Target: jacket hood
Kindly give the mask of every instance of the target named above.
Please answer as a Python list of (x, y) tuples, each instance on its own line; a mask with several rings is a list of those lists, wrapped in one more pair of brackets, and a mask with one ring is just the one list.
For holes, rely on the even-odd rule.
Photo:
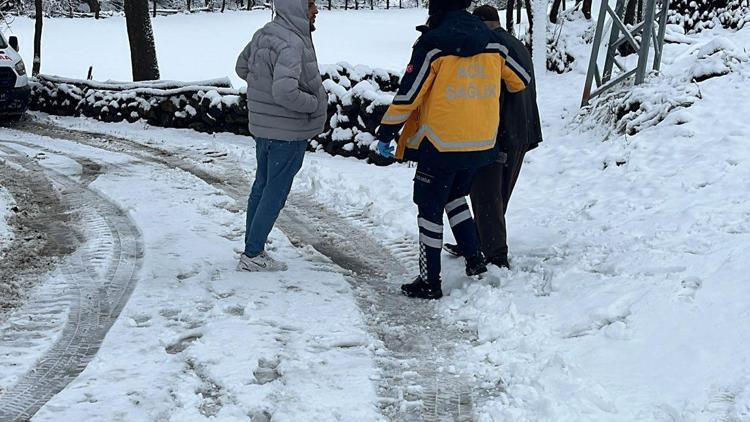
[(476, 55), (483, 51), (491, 39), (492, 33), (480, 19), (463, 10), (461, 11), (451, 11), (435, 17), (431, 17), (431, 27), (433, 19), (437, 21), (436, 25), (422, 36), (422, 41), (429, 47), (436, 47), (449, 54), (465, 57)]
[(310, 21), (307, 16), (308, 8), (308, 0), (274, 0), (273, 2), (275, 13), (274, 21), (278, 22), (279, 24), (296, 33), (307, 43), (311, 43)]

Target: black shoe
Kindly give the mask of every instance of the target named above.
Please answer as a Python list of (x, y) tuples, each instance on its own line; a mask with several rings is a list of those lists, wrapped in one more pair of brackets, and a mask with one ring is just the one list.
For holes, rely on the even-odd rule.
[(466, 258), (466, 272), (467, 276), (474, 276), (482, 274), (488, 271), (487, 269), (483, 255), (481, 253), (475, 256)]
[(494, 257), (487, 259), (487, 263), (490, 264), (494, 265), (500, 268), (510, 269), (510, 267), (509, 262), (507, 257)]
[(434, 282), (424, 282), (421, 277), (418, 276), (411, 284), (405, 284), (401, 286), (402, 293), (408, 297), (426, 299), (440, 299), (443, 295), (440, 281)]
[(445, 243), (443, 246), (443, 250), (444, 250), (449, 254), (456, 257), (460, 257), (463, 256), (458, 246), (459, 245)]

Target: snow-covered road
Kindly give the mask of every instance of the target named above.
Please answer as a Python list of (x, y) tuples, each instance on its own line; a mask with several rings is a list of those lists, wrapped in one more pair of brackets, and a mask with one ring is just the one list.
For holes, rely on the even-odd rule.
[[(69, 237), (69, 230), (53, 227), (45, 233), (58, 247), (70, 248), (63, 264), (56, 269), (53, 276), (45, 280), (36, 287), (22, 307), (0, 329), (3, 353), (34, 362), (32, 369), (17, 376), (12, 386), (5, 386), (0, 407), (0, 420), (31, 416), (52, 397), (68, 385), (97, 353), (100, 343), (128, 300), (137, 280), (143, 254), (140, 234), (136, 226), (118, 206), (95, 192), (86, 188), (88, 182), (96, 178), (96, 174), (82, 171), (80, 181), (73, 180), (56, 171), (42, 168), (37, 161), (46, 154), (39, 151), (38, 145), (4, 139), (0, 147), (5, 154), (5, 159), (25, 172), (20, 180), (33, 181), (36, 175), (44, 174), (59, 191), (68, 211), (76, 214), (90, 241), (82, 247), (74, 248), (77, 242)], [(90, 170), (91, 161), (68, 155), (67, 158)], [(56, 340), (49, 348), (39, 336), (50, 335)], [(4, 371), (3, 378), (12, 376), (13, 371)], [(27, 369), (17, 363), (12, 369)], [(59, 317), (67, 314), (67, 323)], [(28, 348), (30, 342), (38, 347)]]
[[(302, 411), (307, 415), (340, 413), (344, 419), (376, 416), (368, 335), (344, 277), (314, 250), (293, 248), (279, 232), (273, 233), (274, 250), (296, 264), (279, 280), (274, 276), (235, 273), (232, 249), (241, 235), (243, 218), (232, 199), (189, 173), (146, 162), (125, 154), (107, 152), (70, 142), (14, 132), (3, 144), (7, 160), (16, 159), (28, 168), (55, 173), (54, 184), (66, 201), (76, 202), (84, 244), (28, 296), (33, 299), (3, 324), (2, 354), (15, 359), (3, 361), (0, 400), (3, 418), (23, 415), (19, 407), (33, 411), (53, 394), (35, 394), (41, 386), (58, 391), (83, 370), (73, 385), (40, 410), (34, 420), (60, 420), (61, 416), (79, 420), (149, 420), (171, 418), (178, 420), (212, 416), (245, 419), (248, 415), (266, 411), (281, 419), (296, 420)], [(122, 253), (143, 262), (134, 296), (110, 331), (105, 316), (117, 317), (117, 306), (99, 306), (97, 293), (126, 300), (127, 292), (116, 294), (112, 278), (128, 269)], [(91, 197), (80, 200), (71, 197), (74, 181), (87, 182), (75, 158), (80, 156), (98, 164), (103, 170), (84, 193), (119, 206), (94, 216), (87, 215), (98, 208)], [(32, 313), (45, 309), (58, 316), (54, 322), (19, 325)], [(130, 236), (111, 220), (124, 212), (132, 218)], [(342, 387), (348, 391), (348, 404), (335, 399)], [(95, 359), (86, 367), (105, 333), (107, 338)], [(99, 317), (93, 334), (80, 329)], [(50, 295), (56, 296), (55, 306), (42, 307)], [(63, 347), (79, 343), (88, 348), (84, 351)], [(91, 293), (76, 290), (78, 282)], [(143, 253), (137, 245), (142, 238)], [(119, 245), (130, 243), (130, 250)]]
[[(112, 329), (99, 354), (75, 382), (44, 407), (34, 420), (57, 419), (61, 412), (107, 419), (124, 407), (110, 406), (111, 394), (134, 395), (139, 384), (155, 381), (135, 368), (150, 368), (147, 373), (183, 389), (185, 379), (192, 379), (198, 399), (148, 402), (156, 408), (132, 409), (150, 417), (238, 417), (269, 412), (277, 420), (297, 420), (302, 412), (334, 416), (340, 420), (377, 420), (382, 413), (392, 420), (437, 419), (471, 420), (474, 404), (494, 395), (496, 386), (477, 387), (474, 379), (442, 368), (453, 368), (456, 349), (469, 344), (475, 333), (463, 325), (446, 325), (436, 316), (434, 303), (415, 303), (399, 295), (397, 287), (409, 274), (404, 267), (414, 263), (415, 244), (405, 239), (401, 244), (383, 248), (362, 228), (355, 227), (367, 217), (353, 215), (340, 220), (303, 192), (296, 191), (279, 223), (296, 247), (275, 230), (273, 251), (297, 265), (274, 282), (275, 275), (234, 274), (232, 248), (242, 236), (240, 205), (244, 200), (250, 181), (228, 154), (200, 146), (150, 146), (147, 138), (136, 141), (57, 128), (46, 122), (27, 122), (4, 143), (3, 150), (25, 153), (27, 165), (50, 167), (71, 179), (80, 180), (127, 211), (142, 234), (144, 249), (138, 287), (122, 318)], [(34, 361), (51, 362), (60, 353), (53, 349), (40, 361), (39, 354), (26, 357), (27, 366), (14, 364), (13, 371), (4, 371), (6, 392), (0, 398), (5, 411), (16, 409), (23, 373), (41, 373)], [(244, 400), (245, 390), (278, 380), (276, 395), (307, 394), (310, 401), (299, 401), (297, 408), (277, 399)], [(118, 261), (106, 258), (100, 233), (93, 233), (81, 249), (94, 248), (103, 267), (117, 267)], [(125, 338), (130, 345), (134, 331), (148, 332), (131, 352), (147, 361), (122, 361)], [(83, 357), (74, 370), (58, 367), (58, 372), (75, 377), (91, 356)], [(116, 382), (116, 372), (130, 374), (119, 390), (101, 387)], [(171, 373), (164, 360), (175, 360), (183, 365), (181, 373)], [(78, 406), (82, 395), (107, 406)], [(87, 338), (95, 353), (102, 338)], [(166, 297), (184, 302), (175, 306), (164, 305)], [(3, 351), (10, 355), (20, 348), (9, 343)], [(99, 168), (97, 174), (84, 177), (86, 167)], [(69, 330), (77, 315), (57, 329)], [(347, 391), (344, 404), (336, 396), (336, 391)], [(55, 393), (72, 379), (59, 379)], [(297, 367), (303, 380), (293, 380)], [(85, 268), (88, 262), (79, 262), (76, 268)], [(69, 341), (64, 331), (58, 338)], [(24, 318), (22, 310), (13, 317)], [(45, 401), (37, 394), (35, 403)], [(92, 277), (91, 286), (101, 281)]]

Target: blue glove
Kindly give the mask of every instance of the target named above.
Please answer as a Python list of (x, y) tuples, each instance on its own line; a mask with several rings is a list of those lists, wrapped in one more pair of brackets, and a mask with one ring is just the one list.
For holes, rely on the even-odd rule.
[(392, 143), (388, 142), (379, 141), (377, 148), (379, 154), (384, 157), (387, 158), (394, 158), (394, 147), (390, 144)]

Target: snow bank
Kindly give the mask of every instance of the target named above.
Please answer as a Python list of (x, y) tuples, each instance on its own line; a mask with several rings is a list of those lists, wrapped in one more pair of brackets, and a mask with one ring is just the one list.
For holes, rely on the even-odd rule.
[[(11, 208), (15, 206), (15, 202), (10, 193), (0, 185), (0, 257), (4, 254), (3, 247), (9, 244), (12, 239), (12, 232), (10, 227), (8, 226), (7, 219), (11, 212)], [(0, 156), (0, 164), (3, 160)]]
[[(226, 132), (250, 136), (245, 92), (228, 88), (229, 82), (225, 79), (197, 82), (158, 81), (143, 83), (96, 82), (43, 75), (32, 81), (32, 94), (31, 109), (64, 116), (87, 116), (106, 122), (136, 121), (143, 120), (156, 127), (188, 128), (207, 133)], [(329, 94), (328, 117), (324, 132), (311, 141), (311, 150), (324, 150), (333, 155), (353, 156), (383, 164), (391, 163), (370, 150), (374, 134), (399, 84), (399, 75), (386, 71), (343, 63), (320, 67), (324, 85)]]
[[(663, 70), (660, 75), (652, 77), (639, 86), (625, 86), (592, 100), (590, 105), (582, 109), (576, 121), (585, 126), (603, 123), (614, 128), (618, 133), (634, 134), (648, 127), (656, 125), (665, 120), (674, 111), (690, 107), (702, 99), (701, 91), (699, 83), (710, 79), (727, 75), (738, 70), (750, 61), (750, 55), (725, 35), (714, 34), (706, 38), (696, 39), (677, 48), (682, 49), (681, 53), (664, 59)], [(680, 124), (683, 120), (678, 113), (674, 115), (674, 121)]]

